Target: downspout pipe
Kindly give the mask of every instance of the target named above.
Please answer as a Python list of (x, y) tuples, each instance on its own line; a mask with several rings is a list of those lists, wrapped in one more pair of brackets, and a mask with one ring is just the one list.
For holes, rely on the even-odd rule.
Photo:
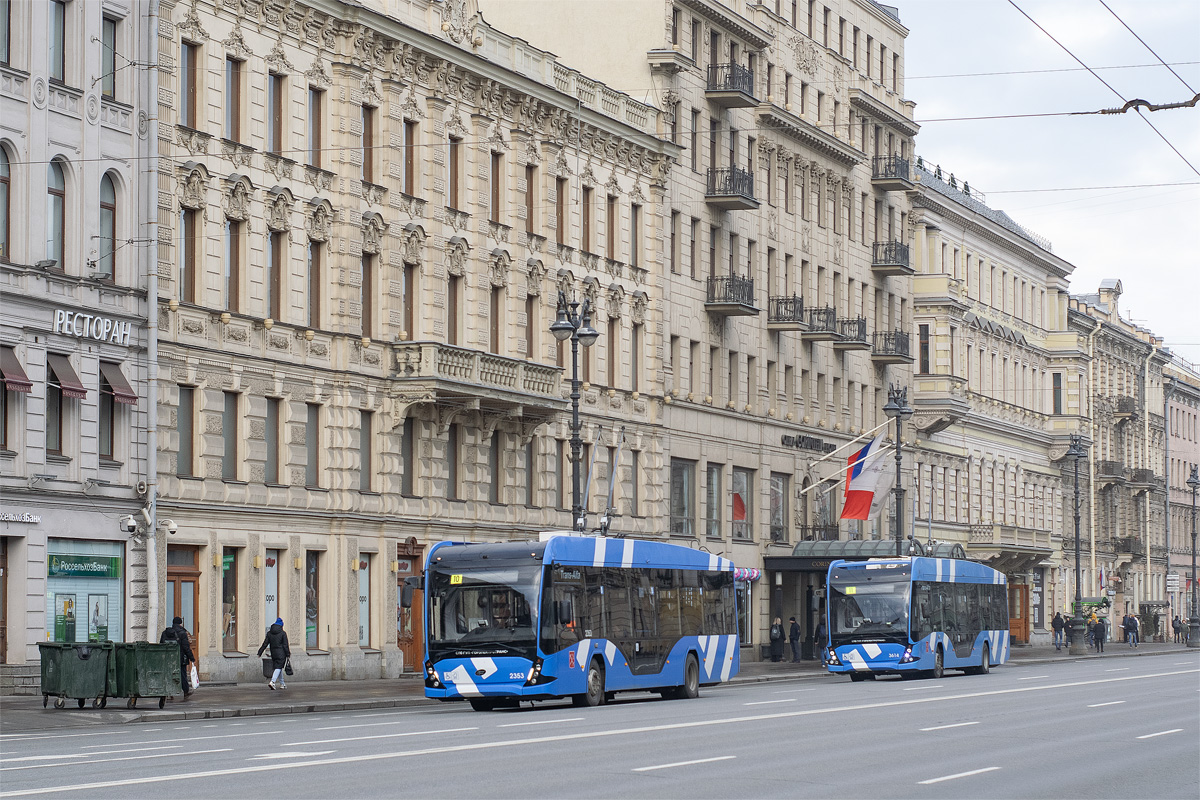
[(1095, 456), (1098, 444), (1099, 425), (1094, 412), (1095, 373), (1094, 356), (1094, 343), (1095, 337), (1102, 327), (1102, 322), (1096, 318), (1094, 328), (1088, 336), (1088, 411), (1092, 428), (1092, 457), (1088, 459), (1089, 522), (1090, 562), (1089, 580), (1095, 580), (1096, 570), (1096, 521)]
[(146, 461), (147, 505), (150, 516), (150, 527), (146, 539), (148, 609), (147, 614), (147, 641), (155, 641), (157, 631), (163, 627), (160, 615), (160, 598), (163, 593), (159, 583), (157, 540), (159, 533), (156, 490), (157, 464), (158, 386), (157, 382), (158, 336), (158, 278), (157, 269), (158, 225), (157, 192), (159, 164), (159, 125), (158, 108), (159, 52), (158, 48), (160, 9), (160, 0), (150, 0), (145, 18), (149, 45), (146, 109), (148, 116), (148, 157), (142, 160), (145, 168), (141, 185), (147, 189), (143, 197), (143, 211), (152, 245), (148, 249), (152, 254), (147, 272), (147, 423), (147, 450)]
[[(1144, 503), (1145, 513), (1144, 534), (1146, 559), (1145, 564), (1145, 585), (1141, 594), (1148, 600), (1154, 597), (1152, 585), (1150, 519), (1150, 504), (1152, 489), (1147, 489)], [(1144, 364), (1143, 389), (1143, 407), (1149, 410), (1150, 382), (1150, 363), (1159, 350), (1158, 346), (1152, 344)], [(1150, 414), (1145, 412), (1143, 423), (1143, 468), (1149, 468), (1150, 462)]]
[[(1171, 484), (1170, 457), (1171, 423), (1169, 411), (1169, 397), (1174, 388), (1174, 380), (1167, 376), (1164, 380), (1163, 405), (1164, 429), (1164, 450), (1163, 465), (1165, 481), (1165, 515), (1164, 519), (1165, 527), (1165, 551), (1167, 555), (1165, 569), (1166, 574), (1170, 574), (1171, 533)], [(1167, 594), (1164, 574), (1164, 600)]]

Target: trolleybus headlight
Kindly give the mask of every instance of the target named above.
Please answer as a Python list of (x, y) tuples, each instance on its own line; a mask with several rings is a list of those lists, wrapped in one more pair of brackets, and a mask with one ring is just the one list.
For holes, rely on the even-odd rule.
[(912, 647), (910, 646), (905, 649), (903, 654), (899, 660), (899, 663), (911, 663), (917, 661), (918, 659), (912, 655)]
[(834, 665), (841, 665), (840, 659), (838, 658), (834, 649), (830, 647), (827, 652), (827, 663)]
[(441, 684), (437, 677), (436, 671), (431, 661), (425, 662), (426, 678), (425, 682), (428, 687), (435, 688), (441, 688)]
[(541, 671), (544, 663), (542, 658), (537, 657), (532, 666), (528, 677), (524, 686), (533, 686), (549, 682), (554, 680), (553, 676), (543, 675)]

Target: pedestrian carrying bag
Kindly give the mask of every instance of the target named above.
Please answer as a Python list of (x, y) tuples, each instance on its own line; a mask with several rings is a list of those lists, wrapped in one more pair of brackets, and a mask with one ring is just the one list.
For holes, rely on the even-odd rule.
[(286, 675), (290, 676), (294, 674), (290, 658), (290, 655), (285, 662), (284, 670)]
[(264, 678), (272, 678), (274, 673), (273, 660), (269, 658), (262, 658), (262, 674)]

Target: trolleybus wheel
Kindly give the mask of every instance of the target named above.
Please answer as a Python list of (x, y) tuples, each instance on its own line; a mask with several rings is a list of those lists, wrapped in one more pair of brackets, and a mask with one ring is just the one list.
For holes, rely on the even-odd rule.
[(681, 688), (678, 696), (682, 699), (696, 699), (699, 695), (699, 669), (695, 654), (688, 654), (685, 666), (684, 683)]
[(932, 672), (932, 677), (935, 679), (941, 679), (944, 675), (944, 658), (942, 648), (939, 646), (936, 651), (934, 666)]
[(860, 682), (864, 680), (866, 676), (864, 674), (857, 672), (852, 672), (848, 674), (852, 682)]
[(597, 707), (605, 702), (604, 679), (604, 673), (598, 661), (594, 658), (589, 665), (586, 678), (586, 690), (584, 694), (575, 696), (572, 702), (577, 706)]
[(478, 711), (492, 711), (496, 706), (495, 701), (489, 698), (469, 698), (469, 702), (473, 710)]
[(981, 658), (981, 662), (979, 666), (973, 670), (974, 674), (985, 675), (990, 672), (990, 655), (989, 646), (986, 642), (983, 646)]

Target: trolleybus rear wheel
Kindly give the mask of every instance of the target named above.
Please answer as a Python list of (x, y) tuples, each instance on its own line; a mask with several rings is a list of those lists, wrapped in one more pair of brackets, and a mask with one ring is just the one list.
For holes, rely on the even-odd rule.
[(934, 666), (932, 672), (932, 677), (935, 679), (941, 679), (944, 675), (944, 658), (942, 648), (939, 646), (936, 651)]
[(695, 654), (689, 654), (685, 664), (684, 683), (681, 688), (678, 696), (682, 699), (696, 699), (699, 695), (699, 669)]

